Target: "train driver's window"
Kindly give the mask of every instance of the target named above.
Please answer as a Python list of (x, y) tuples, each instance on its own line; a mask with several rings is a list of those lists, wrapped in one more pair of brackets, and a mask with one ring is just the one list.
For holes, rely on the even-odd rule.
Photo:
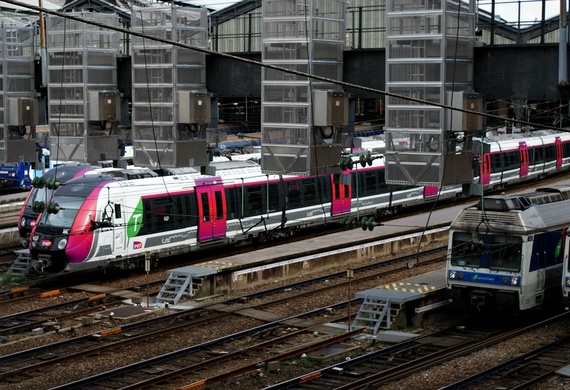
[(483, 256), (483, 246), (481, 242), (474, 240), (471, 233), (458, 232), (454, 232), (453, 235), (451, 255), (451, 264), (455, 266), (476, 267), (480, 267)]
[(518, 272), (521, 267), (521, 258), (522, 240), (520, 237), (516, 237), (503, 235), (492, 235), (488, 253), (489, 253), (490, 269), (505, 271), (509, 271)]

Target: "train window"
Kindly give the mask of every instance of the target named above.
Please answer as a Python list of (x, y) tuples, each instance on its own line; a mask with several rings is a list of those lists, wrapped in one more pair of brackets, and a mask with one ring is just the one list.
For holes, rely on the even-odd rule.
[(322, 202), (330, 202), (331, 200), (331, 193), (330, 180), (325, 176), (320, 176), (318, 180), (319, 187), (318, 187), (321, 194), (321, 198)]
[(522, 239), (519, 237), (500, 235), (491, 235), (488, 249), (489, 265), (490, 269), (495, 270), (518, 272), (521, 268), (521, 261)]
[(138, 235), (143, 235), (152, 233), (153, 229), (153, 207), (151, 199), (143, 199), (143, 218), (141, 227)]
[(316, 197), (316, 184), (315, 179), (311, 178), (312, 179), (303, 179), (301, 182), (301, 186), (303, 206), (308, 206), (318, 204)]
[(544, 148), (545, 152), (545, 157), (546, 161), (552, 161), (555, 159), (556, 155), (556, 147), (553, 145), (549, 145), (551, 146), (547, 146)]
[(225, 218), (224, 217), (223, 212), (224, 212), (223, 205), (222, 192), (220, 191), (215, 191), (214, 194), (216, 206), (216, 219), (220, 220)]
[(209, 194), (207, 193), (202, 193), (201, 195), (200, 193), (202, 208), (202, 218), (203, 222), (211, 221), (210, 220), (210, 213), (209, 198)]
[(247, 186), (246, 191), (245, 198), (248, 206), (244, 211), (244, 216), (252, 216), (261, 215), (263, 209), (263, 205), (262, 200), (263, 200), (262, 191), (262, 185), (256, 185), (254, 186)]
[(288, 209), (292, 209), (300, 207), (301, 203), (301, 196), (299, 188), (300, 187), (299, 182), (300, 181), (295, 180), (287, 182), (288, 192)]
[(564, 143), (563, 144), (563, 157), (568, 158), (566, 157), (570, 157), (570, 142), (566, 142)]
[(378, 187), (378, 177), (375, 171), (366, 171), (368, 172), (363, 172), (359, 178), (361, 184), (362, 184), (359, 188), (359, 196), (364, 196), (362, 197), (377, 195), (378, 193), (377, 189)]
[(197, 212), (197, 206), (195, 193), (190, 193), (192, 194), (185, 195), (182, 202), (183, 206), (179, 211), (184, 217), (186, 221), (185, 226), (189, 227), (193, 226), (197, 226), (198, 213)]
[(518, 169), (520, 166), (520, 153), (516, 152), (506, 152), (504, 155), (504, 166), (505, 170), (509, 170)]
[(335, 181), (334, 184), (335, 194), (334, 196), (335, 200), (339, 200), (341, 197), (341, 185), (340, 183)]
[(452, 237), (451, 264), (454, 266), (458, 266), (473, 267), (477, 268), (481, 266), (481, 262), (483, 255), (483, 243), (476, 241), (474, 241), (471, 233), (454, 232)]
[(159, 198), (154, 200), (154, 205), (153, 209), (156, 219), (156, 231), (165, 231), (170, 230), (174, 228), (175, 221), (174, 216), (177, 214), (176, 207), (169, 198)]
[(531, 260), (529, 270), (534, 271), (541, 268), (550, 267), (558, 264), (562, 264), (564, 257), (564, 240), (565, 238), (562, 230), (555, 231), (551, 231), (535, 235), (533, 241), (533, 246)]
[(235, 219), (240, 218), (239, 212), (240, 208), (238, 204), (235, 192), (239, 190), (235, 188), (227, 188), (225, 191), (226, 195), (227, 219)]
[(490, 155), (491, 159), (491, 166), (492, 172), (497, 172), (501, 171), (502, 166), (501, 159), (501, 155), (499, 154), (492, 154)]
[(536, 164), (544, 162), (544, 148), (542, 147), (538, 147), (530, 149), (530, 163), (532, 164)]
[(280, 208), (280, 197), (277, 183), (272, 183), (268, 185), (268, 195), (269, 199), (267, 200), (268, 206), (268, 212), (274, 212), (279, 210)]
[(174, 208), (173, 213), (174, 211), (173, 218), (174, 226), (177, 228), (186, 226), (186, 222), (185, 220), (186, 216), (184, 212), (183, 211), (184, 209), (182, 196), (178, 195), (179, 196), (172, 196), (172, 201), (174, 205)]
[(118, 219), (122, 218), (121, 207), (121, 205), (119, 204), (115, 204), (115, 218)]

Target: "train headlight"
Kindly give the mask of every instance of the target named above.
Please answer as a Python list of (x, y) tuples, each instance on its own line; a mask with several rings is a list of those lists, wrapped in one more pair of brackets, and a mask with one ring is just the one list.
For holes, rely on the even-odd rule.
[(519, 284), (519, 277), (513, 277), (511, 280), (510, 285), (513, 286), (518, 286)]
[(449, 279), (456, 279), (457, 276), (456, 271), (452, 270), (450, 270), (449, 273)]
[(570, 277), (566, 277), (565, 280), (565, 286), (570, 288)]
[(26, 218), (22, 218), (21, 221), (21, 226), (26, 226), (27, 222)]
[(63, 238), (65, 239), (61, 239), (58, 243), (58, 246), (57, 244), (58, 249), (62, 250), (66, 247), (67, 243), (67, 239)]

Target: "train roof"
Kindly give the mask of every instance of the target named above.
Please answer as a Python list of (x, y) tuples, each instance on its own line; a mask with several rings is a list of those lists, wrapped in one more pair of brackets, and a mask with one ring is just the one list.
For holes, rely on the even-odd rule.
[[(277, 180), (281, 176), (285, 180), (303, 177), (298, 175), (268, 175), (263, 172), (259, 163), (260, 153), (246, 154), (233, 155), (229, 157), (218, 157), (207, 167), (205, 175), (193, 168), (174, 168), (164, 169), (158, 174), (148, 168), (98, 168), (83, 175), (99, 178), (91, 178), (89, 182), (80, 178), (71, 181), (67, 184), (71, 186), (77, 184), (85, 187), (89, 185), (93, 188), (103, 181), (114, 182), (121, 187), (138, 187), (154, 186), (158, 192), (161, 187), (168, 186), (168, 191), (193, 187), (196, 179), (217, 178), (228, 184), (239, 184), (257, 182), (263, 182)], [(359, 165), (360, 155), (370, 152), (366, 149), (359, 149), (350, 155), (355, 165)], [(384, 166), (383, 155), (372, 153), (375, 158), (372, 162), (372, 167), (376, 168)]]
[(527, 133), (512, 133), (497, 135), (491, 135), (485, 136), (481, 142), (481, 138), (475, 138), (474, 140), (490, 145), (492, 151), (504, 151), (510, 149), (519, 149), (520, 142), (524, 142), (529, 146), (543, 146), (545, 140), (548, 142), (554, 142), (555, 138), (558, 137), (562, 140), (570, 141), (570, 134), (568, 131), (546, 130), (538, 130)]
[(566, 227), (570, 226), (570, 187), (566, 186), (542, 187), (533, 192), (517, 195), (506, 196), (502, 195), (484, 197), (478, 204), (469, 207), (461, 211), (451, 224), (451, 229), (483, 232), (487, 231), (497, 233), (528, 234)]

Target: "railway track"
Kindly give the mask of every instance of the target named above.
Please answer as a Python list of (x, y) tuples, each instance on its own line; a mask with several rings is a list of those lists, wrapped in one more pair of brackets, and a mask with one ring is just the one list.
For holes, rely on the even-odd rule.
[[(108, 307), (121, 304), (124, 300), (124, 294), (113, 294), (126, 291), (122, 289), (119, 291), (110, 291), (106, 293), (87, 294), (88, 296), (81, 298), (58, 303), (35, 309), (16, 313), (0, 317), (0, 336), (11, 336), (29, 331), (35, 328), (42, 327), (44, 323), (48, 322), (56, 325), (60, 327), (62, 323), (71, 319), (83, 317), (101, 310)], [(7, 305), (11, 306), (16, 305), (23, 301), (48, 299), (62, 294), (65, 290), (33, 291), (29, 290), (25, 287), (12, 289), (9, 293), (4, 293), (4, 300), (0, 301), (0, 307)], [(163, 283), (158, 282), (154, 282), (148, 286), (157, 287)], [(132, 289), (142, 288), (142, 286), (137, 286)]]
[[(348, 312), (347, 307), (354, 309), (358, 307), (357, 301), (335, 303), (294, 316), (270, 314), (286, 309), (290, 311), (292, 302), (302, 303), (306, 296), (330, 296), (332, 302), (338, 301), (339, 294), (346, 298), (345, 278), (341, 279), (339, 274), (333, 274), (311, 280), (248, 295), (219, 303), (213, 303), (189, 310), (134, 323), (122, 325), (90, 334), (5, 356), (0, 358), (0, 380), (9, 380), (26, 385), (26, 380), (45, 370), (71, 362), (77, 363), (81, 357), (95, 355), (106, 356), (106, 351), (128, 351), (134, 345), (146, 343), (174, 336), (209, 333), (206, 329), (215, 329), (225, 323), (231, 322), (242, 325), (242, 330), (195, 346), (172, 352), (172, 358), (178, 359), (190, 352), (190, 356), (196, 355), (196, 351), (212, 345), (207, 354), (219, 359), (226, 347), (216, 344), (225, 338), (225, 342), (236, 343), (236, 340), (243, 340), (241, 345), (250, 345), (252, 340), (260, 339), (267, 343), (264, 348), (283, 342), (288, 338), (309, 338), (315, 343), (313, 332), (321, 333), (322, 330), (310, 330), (321, 324), (324, 317), (330, 322), (347, 321), (354, 314)], [(374, 265), (370, 265), (354, 270), (358, 281), (376, 281), (379, 276), (407, 269), (408, 256), (389, 262), (391, 265), (374, 270)], [(259, 361), (261, 356), (274, 356), (260, 346), (252, 361)], [(442, 258), (431, 252), (425, 262), (421, 262), (418, 266), (429, 264)], [(145, 365), (144, 372), (156, 370), (141, 363), (127, 367)], [(345, 333), (333, 328), (334, 337)], [(112, 376), (116, 375), (120, 368), (114, 368)], [(319, 344), (314, 344), (306, 348), (317, 348)], [(294, 339), (293, 344), (299, 345), (298, 339)], [(352, 280), (353, 285), (358, 286), (357, 280)], [(139, 375), (126, 372), (121, 375)], [(238, 362), (244, 357), (237, 355)], [(179, 363), (168, 363), (177, 367)], [(318, 342), (327, 343), (320, 338)], [(291, 290), (297, 293), (291, 295)], [(318, 320), (311, 321), (311, 317)], [(275, 339), (276, 335), (282, 339)]]
[[(469, 326), (452, 328), (438, 333), (424, 336), (364, 355), (336, 365), (267, 387), (268, 390), (297, 389), (330, 390), (366, 389), (372, 386), (378, 386), (444, 362), (496, 344), (568, 316), (568, 312), (547, 319), (511, 329), (507, 328), (495, 331), (485, 330), (471, 330)], [(565, 366), (570, 358), (567, 355), (565, 359), (552, 359), (550, 363), (558, 368)], [(568, 351), (570, 340), (566, 339), (561, 342), (565, 345), (561, 350)], [(501, 383), (497, 383), (496, 389), (513, 387), (501, 387)], [(460, 388), (453, 385), (448, 389), (455, 389)], [(484, 387), (489, 388), (487, 381)]]
[(441, 390), (457, 390), (480, 389), (483, 383), (485, 387), (497, 389), (526, 389), (535, 386), (540, 387), (540, 384), (545, 382), (554, 376), (555, 372), (566, 365), (570, 364), (570, 337), (553, 342), (549, 344), (474, 375), (439, 389)]

